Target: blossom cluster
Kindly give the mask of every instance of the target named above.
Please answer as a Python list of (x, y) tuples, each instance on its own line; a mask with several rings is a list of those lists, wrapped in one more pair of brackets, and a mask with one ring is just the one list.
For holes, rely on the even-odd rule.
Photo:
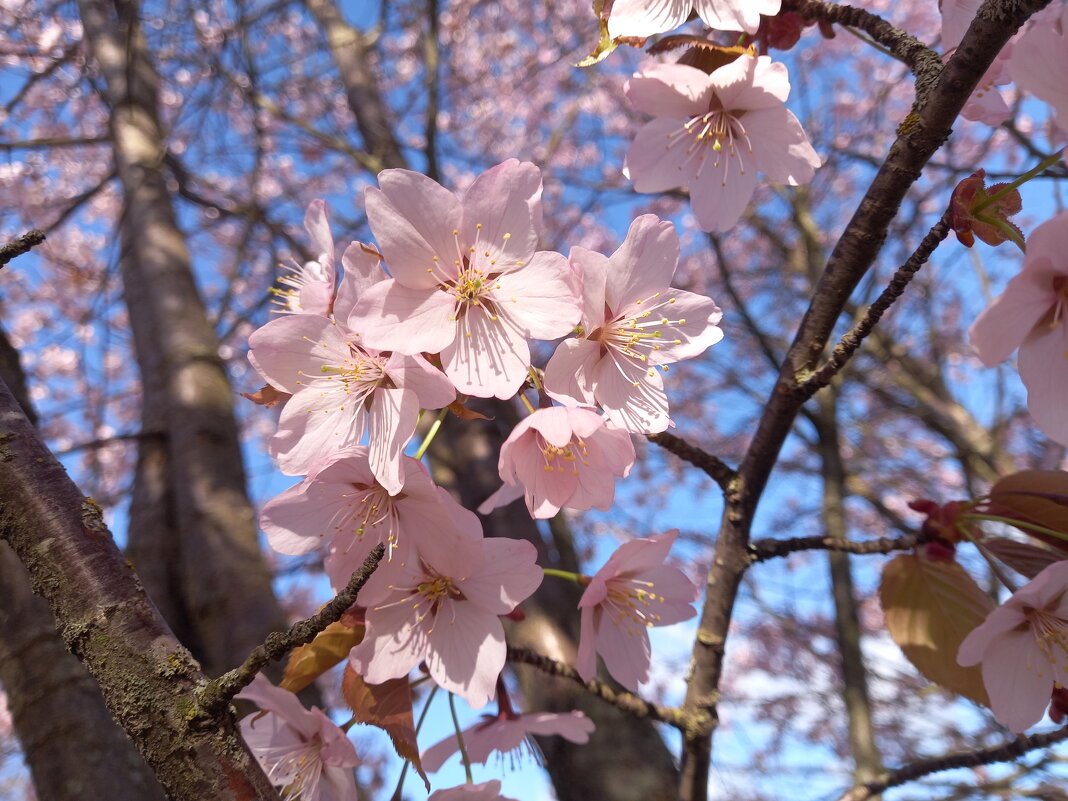
[[(249, 359), (267, 385), (249, 398), (282, 409), (269, 449), (283, 472), (302, 479), (263, 506), (260, 523), (271, 547), (283, 554), (320, 554), (333, 587), (340, 590), (378, 545), (385, 556), (356, 596), (366, 624), (362, 640), (350, 652), (347, 665), (371, 686), (404, 678), (420, 664), (434, 682), (478, 709), (497, 697), (501, 729), (485, 742), (508, 751), (529, 732), (553, 733), (584, 742), (593, 725), (584, 717), (515, 713), (501, 696), (506, 647), (502, 617), (510, 615), (544, 580), (533, 544), (523, 540), (484, 536), (480, 519), (437, 485), (419, 458), (405, 453), (426, 411), (460, 409), (467, 397), (522, 398), (530, 410), (501, 447), (499, 466), (503, 486), (479, 508), (483, 513), (524, 496), (532, 517), (549, 518), (563, 509), (610, 508), (616, 479), (627, 476), (636, 457), (631, 435), (664, 431), (671, 423), (662, 373), (672, 364), (698, 355), (721, 338), (719, 307), (709, 298), (670, 287), (680, 254), (674, 227), (651, 214), (636, 218), (620, 248), (610, 257), (575, 247), (568, 256), (539, 249), (542, 184), (538, 167), (512, 159), (484, 172), (461, 198), (421, 174), (387, 169), (364, 197), (375, 244), (351, 243), (338, 261), (324, 202), (311, 203), (305, 221), (316, 258), (288, 273), (276, 301), (281, 315), (251, 334)], [(650, 676), (649, 628), (691, 618), (697, 589), (679, 569), (663, 565), (677, 532), (626, 542), (594, 576), (573, 576), (588, 587), (582, 597), (579, 672), (592, 678), (599, 651), (610, 674), (633, 691)], [(337, 772), (356, 764), (346, 737), (318, 711), (307, 712), (288, 692), (259, 679), (245, 694), (269, 714), (242, 723), (251, 748), (289, 798), (350, 798)], [(564, 338), (541, 371), (532, 362), (531, 342)], [(428, 753), (430, 767), (441, 762), (437, 746)], [(536, 391), (537, 408), (525, 397)]]

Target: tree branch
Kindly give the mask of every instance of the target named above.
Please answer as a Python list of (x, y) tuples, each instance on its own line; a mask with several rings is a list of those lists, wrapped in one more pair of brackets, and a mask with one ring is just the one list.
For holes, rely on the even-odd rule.
[(0, 267), (8, 263), (15, 258), (28, 252), (35, 246), (44, 242), (46, 237), (44, 233), (37, 229), (33, 229), (0, 247)]
[(624, 690), (617, 690), (606, 684), (595, 679), (588, 681), (583, 680), (576, 669), (570, 665), (555, 660), (524, 648), (508, 647), (507, 658), (511, 662), (527, 664), (549, 675), (568, 679), (583, 686), (593, 695), (625, 712), (640, 718), (647, 718), (668, 724), (683, 731), (689, 730), (691, 724), (686, 714), (679, 709), (656, 704)]
[(717, 457), (691, 444), (684, 439), (666, 432), (647, 435), (647, 440), (658, 445), (681, 459), (690, 463), (699, 468), (714, 480), (725, 492), (728, 488), (730, 483), (736, 476), (736, 471)]
[(839, 801), (866, 801), (888, 789), (936, 772), (959, 768), (973, 767), (1012, 760), (1030, 751), (1046, 747), (1068, 739), (1068, 726), (1052, 732), (1023, 736), (997, 746), (922, 760), (888, 772), (879, 780), (855, 787), (840, 797)]
[(242, 689), (252, 682), (258, 672), (269, 663), (280, 659), (296, 647), (310, 642), (329, 625), (339, 620), (347, 609), (355, 603), (357, 594), (374, 572), (384, 554), (384, 545), (379, 544), (365, 560), (359, 569), (353, 573), (347, 586), (315, 615), (292, 625), (286, 632), (272, 632), (264, 643), (253, 650), (243, 664), (204, 686), (198, 694), (202, 716), (213, 717)]
[(892, 25), (880, 17), (862, 9), (848, 5), (831, 3), (820, 0), (785, 0), (782, 5), (782, 11), (793, 11), (807, 19), (820, 20), (863, 30), (876, 42), (884, 47), (896, 58), (905, 63), (916, 78), (917, 98), (923, 98), (934, 84), (943, 68), (942, 59), (938, 54), (914, 37)]
[(752, 542), (748, 547), (750, 564), (787, 556), (793, 553), (810, 550), (823, 550), (849, 553), (858, 555), (887, 554), (895, 551), (912, 549), (924, 541), (917, 535), (908, 535), (898, 538), (882, 538), (861, 542), (844, 540), (832, 537), (816, 535), (815, 536), (786, 539), (767, 538)]
[(800, 381), (798, 391), (807, 399), (820, 389), (828, 385), (847, 363), (893, 303), (900, 297), (916, 273), (928, 260), (933, 252), (948, 235), (951, 229), (948, 210), (929, 232), (906, 262), (898, 268), (888, 285), (849, 332), (843, 336), (827, 361), (815, 371)]
[(95, 502), (82, 496), (18, 406), (6, 384), (0, 381), (0, 535), (7, 541), (29, 571), (34, 591), (47, 599), (65, 643), (99, 682), (106, 705), (133, 741), (173, 801), (279, 799), (276, 793), (241, 741), (228, 714), (221, 714), (210, 726), (193, 726), (187, 712), (195, 708), (196, 690), (206, 679), (198, 664), (176, 638), (146, 595), (130, 564), (117, 549)]

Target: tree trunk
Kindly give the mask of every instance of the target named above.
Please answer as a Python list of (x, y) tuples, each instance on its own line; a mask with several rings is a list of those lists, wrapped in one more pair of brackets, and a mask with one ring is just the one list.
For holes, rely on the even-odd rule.
[[(842, 666), (842, 692), (847, 714), (850, 749), (854, 759), (854, 781), (859, 785), (876, 779), (882, 771), (881, 759), (875, 742), (867, 675), (861, 648), (861, 634), (848, 553), (829, 551), (828, 556), (835, 613), (836, 638)], [(847, 539), (848, 529), (844, 503), (846, 495), (846, 473), (841, 454), (840, 437), (837, 420), (837, 397), (833, 384), (818, 395), (820, 412), (816, 420), (822, 466), (823, 490), (822, 519), (826, 536)]]
[(87, 42), (104, 80), (104, 98), (112, 111), (110, 122), (115, 161), (124, 190), (121, 268), (143, 390), (143, 431), (131, 517), (129, 554), (181, 637), (214, 676), (239, 663), (251, 649), (284, 623), (258, 543), (253, 510), (248, 498), (233, 405), (234, 395), (196, 284), (182, 234), (178, 228), (161, 167), (166, 141), (158, 119), (158, 83), (137, 18), (138, 4), (119, 0), (112, 7), (103, 0), (80, 0), (79, 5)]
[[(0, 680), (8, 696), (13, 722), (39, 801), (81, 801), (90, 794), (116, 801), (163, 801), (164, 792), (127, 736), (115, 723), (102, 701), (98, 686), (79, 661), (69, 653), (57, 633), (54, 620), (45, 600), (34, 596), (26, 570), (5, 542), (0, 544)], [(18, 356), (0, 327), (0, 381), (6, 383), (31, 422), (37, 421), (29, 400)]]

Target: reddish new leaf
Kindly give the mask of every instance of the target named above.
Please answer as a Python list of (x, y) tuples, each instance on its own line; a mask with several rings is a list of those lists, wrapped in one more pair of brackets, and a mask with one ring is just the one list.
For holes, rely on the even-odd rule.
[(280, 687), (294, 692), (298, 692), (313, 682), (316, 678), (348, 657), (350, 649), (360, 643), (364, 634), (364, 626), (362, 621), (356, 621), (349, 617), (331, 624), (318, 634), (312, 642), (295, 649), (290, 655)]
[(956, 657), (961, 642), (994, 608), (994, 602), (959, 564), (952, 562), (932, 562), (914, 554), (903, 554), (885, 565), (879, 592), (889, 633), (918, 671), (931, 681), (981, 704), (990, 706), (978, 665), (967, 669), (957, 664)]
[[(1012, 474), (1001, 479), (991, 488), (989, 501), (983, 505), (982, 511), (1019, 522), (1014, 524), (1023, 532), (1057, 547), (1068, 547), (1068, 472), (1049, 470), (1030, 470)], [(1037, 531), (1029, 524), (1062, 533), (1063, 537)]]
[(390, 737), (397, 754), (402, 758), (408, 760), (423, 779), (429, 791), (430, 785), (420, 761), (413, 715), (411, 688), (407, 677), (388, 680), (380, 684), (369, 684), (348, 665), (343, 676), (342, 690), (343, 696), (357, 721), (383, 729)]
[(981, 546), (1018, 573), (1029, 578), (1033, 578), (1046, 567), (1058, 561), (1068, 560), (1068, 552), (1053, 548), (1036, 546), (1028, 543), (1001, 537), (992, 537), (982, 540)]
[(1023, 237), (1019, 228), (1007, 218), (1022, 210), (1021, 196), (1017, 189), (1011, 189), (995, 201), (991, 198), (1006, 188), (1006, 184), (997, 184), (985, 188), (985, 171), (981, 169), (960, 182), (952, 193), (950, 206), (951, 222), (959, 241), (967, 247), (971, 247), (976, 237), (988, 244), (995, 246), (1011, 239), (1023, 248)]
[(265, 385), (259, 390), (253, 393), (241, 393), (241, 396), (258, 404), (270, 408), (288, 400), (292, 396), (269, 385)]

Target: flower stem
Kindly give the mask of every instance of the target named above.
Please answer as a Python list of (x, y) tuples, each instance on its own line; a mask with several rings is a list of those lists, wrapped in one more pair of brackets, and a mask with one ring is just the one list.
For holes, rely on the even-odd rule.
[(439, 430), (444, 418), (448, 412), (448, 407), (441, 409), (424, 438), (419, 448), (413, 456), (417, 461), (423, 457)]
[(455, 694), (449, 693), (449, 703), (450, 711), (456, 734), (459, 748), (466, 776), (466, 780), (468, 784), (473, 784), (473, 777), (471, 767), (470, 760), (459, 723), (455, 708)]
[(523, 403), (531, 414), (533, 414), (535, 410), (533, 406), (527, 397), (521, 392), (520, 392), (518, 396)]
[[(415, 730), (417, 736), (427, 716), (428, 711), (438, 689), (438, 685), (435, 684), (432, 688), (421, 712)], [(411, 764), (409, 760), (405, 760), (394, 792), (391, 797), (391, 801), (402, 801), (402, 791), (404, 782), (409, 765)]]
[(585, 586), (590, 583), (590, 577), (577, 573), (551, 568), (543, 568), (543, 571), (546, 576), (553, 576), (572, 581), (580, 585)]
[(972, 210), (972, 214), (977, 214), (995, 203), (1060, 160), (1063, 154), (1063, 150), (1046, 158), (1035, 167), (1005, 185), (1000, 189), (977, 204)]

